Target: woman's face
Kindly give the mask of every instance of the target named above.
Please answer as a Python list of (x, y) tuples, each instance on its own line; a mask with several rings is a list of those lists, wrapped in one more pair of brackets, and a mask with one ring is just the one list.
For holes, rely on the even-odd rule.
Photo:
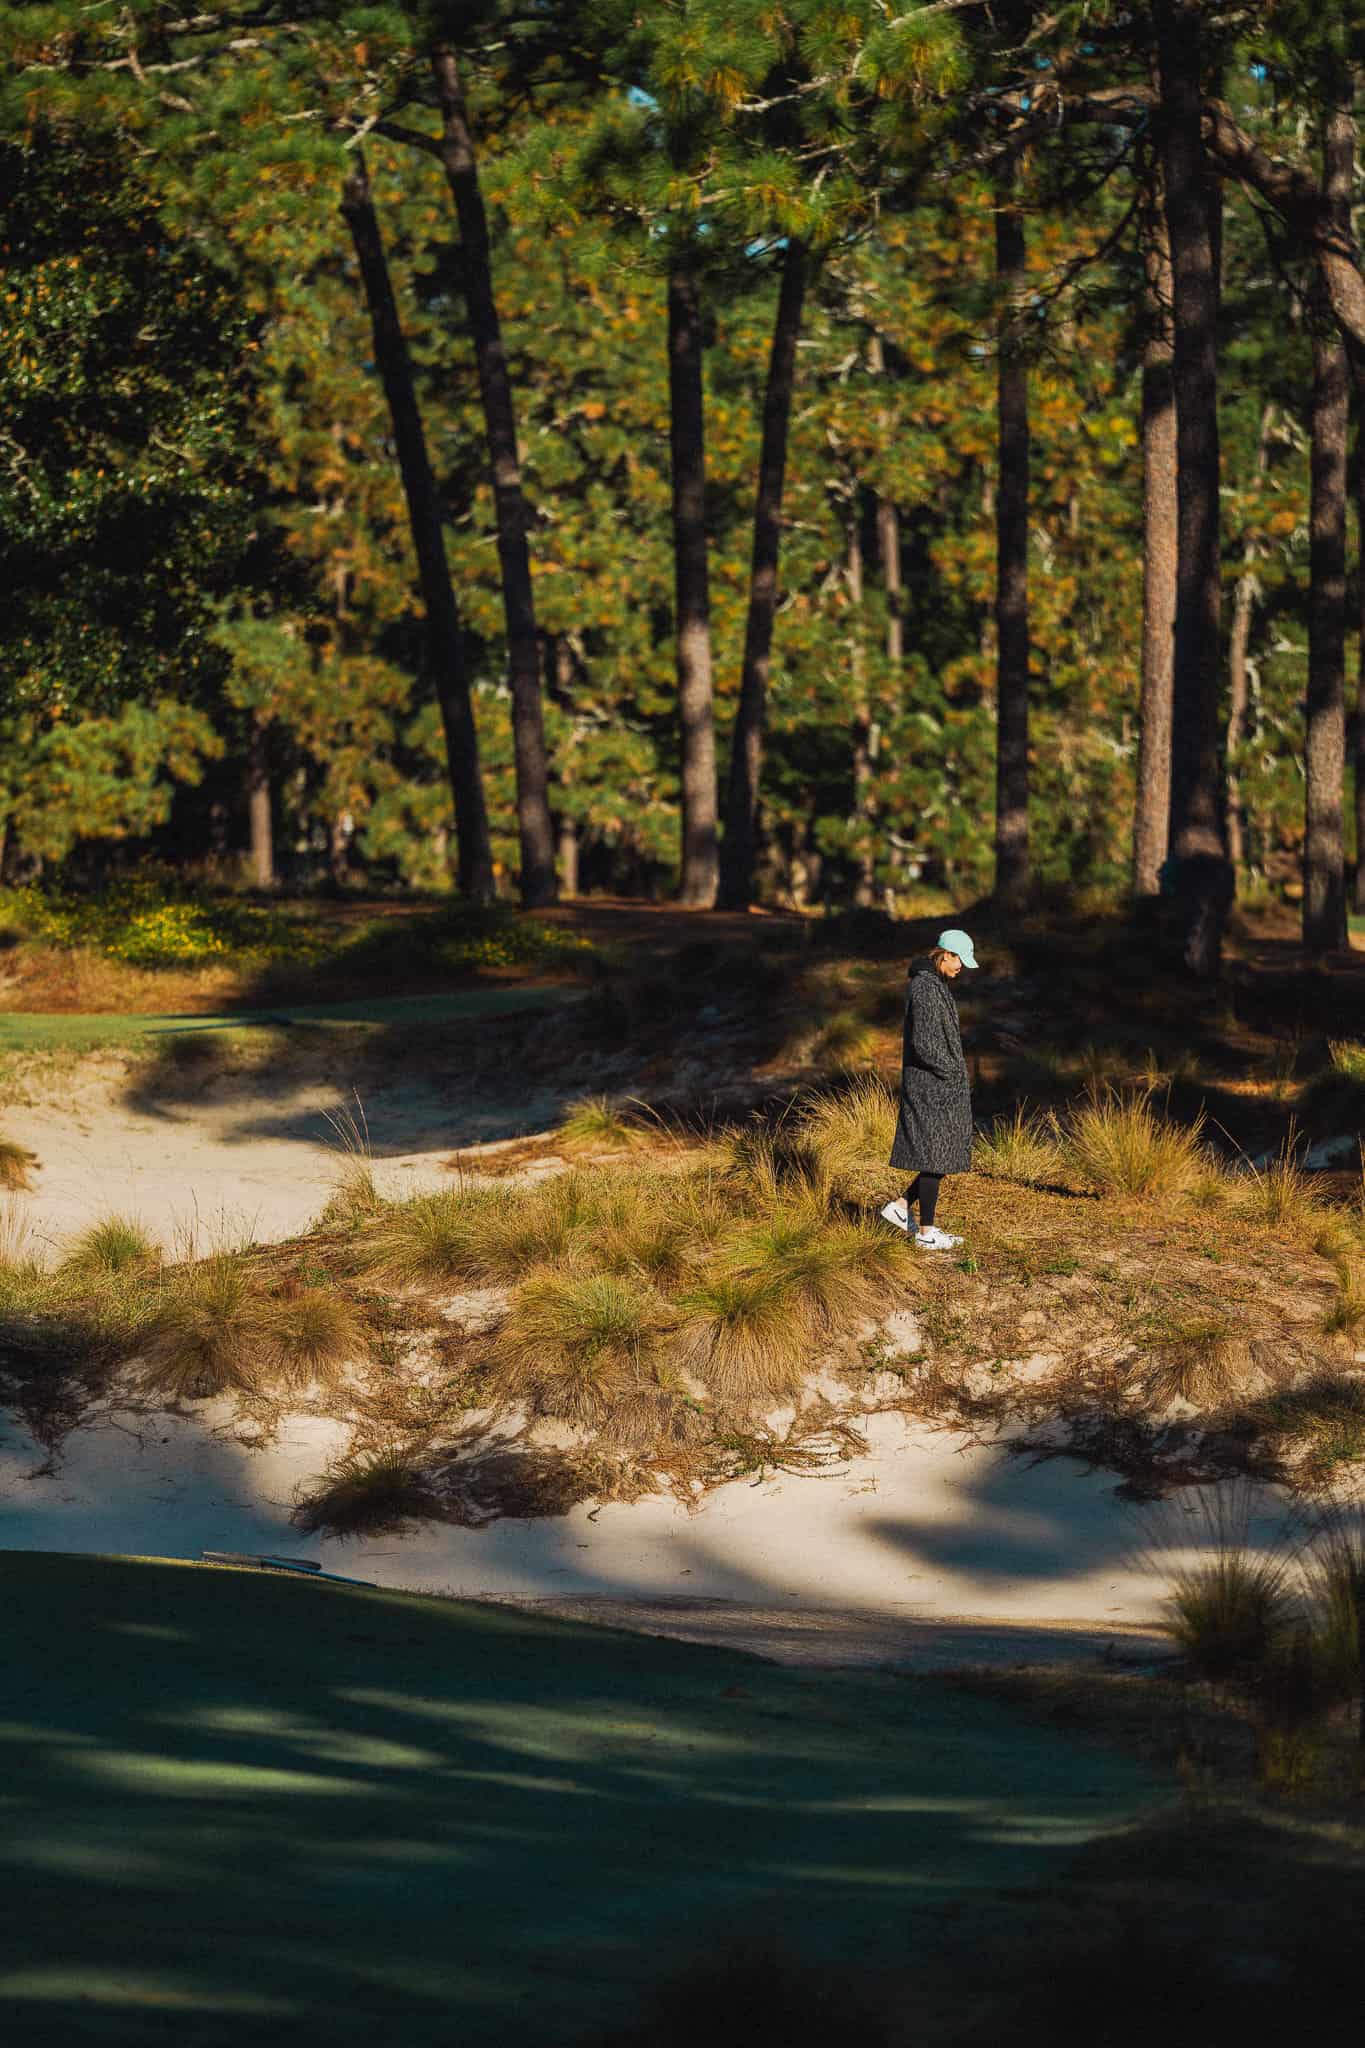
[(946, 978), (953, 979), (959, 975), (963, 967), (963, 962), (959, 956), (951, 952), (947, 952), (941, 964), (941, 971)]

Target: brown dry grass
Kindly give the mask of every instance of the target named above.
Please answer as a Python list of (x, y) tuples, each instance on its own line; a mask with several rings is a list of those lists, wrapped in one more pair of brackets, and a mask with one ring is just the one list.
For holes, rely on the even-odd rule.
[(17, 1142), (0, 1136), (0, 1190), (11, 1192), (27, 1192), (32, 1188), (32, 1171), (39, 1163), (37, 1155)]

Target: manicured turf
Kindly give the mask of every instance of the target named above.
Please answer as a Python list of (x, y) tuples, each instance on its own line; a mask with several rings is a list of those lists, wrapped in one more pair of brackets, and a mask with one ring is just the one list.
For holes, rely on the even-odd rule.
[(428, 2043), (557, 2048), (634, 2014), (645, 1985), (718, 1932), (768, 1913), (798, 1952), (877, 1966), (922, 1956), (931, 1971), (995, 1924), (1006, 1896), (1048, 1888), (1076, 1844), (1150, 1807), (1160, 1790), (1135, 1762), (1031, 1726), (992, 1702), (878, 1675), (804, 1675), (727, 1653), (482, 1607), (188, 1565), (0, 1551), (4, 1842), (0, 1852), (0, 2012), (25, 2044), (190, 2042), (197, 2048), (313, 2042), (387, 2048)]
[(582, 994), (580, 989), (551, 985), (511, 985), (424, 996), (362, 999), (332, 1003), (286, 1004), (270, 1009), (214, 1014), (87, 1015), (75, 1013), (6, 1013), (0, 1016), (0, 1052), (114, 1045), (145, 1036), (198, 1033), (295, 1022), (386, 1026), (489, 1017), (573, 1001)]

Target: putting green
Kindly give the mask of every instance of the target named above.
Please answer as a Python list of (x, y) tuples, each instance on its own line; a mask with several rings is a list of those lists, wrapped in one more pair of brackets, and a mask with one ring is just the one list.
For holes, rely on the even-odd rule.
[(6, 1013), (0, 1016), (0, 1052), (114, 1045), (145, 1036), (211, 1032), (290, 1023), (387, 1026), (486, 1018), (574, 1001), (582, 995), (580, 989), (550, 985), (524, 985), (475, 989), (427, 996), (360, 999), (330, 1003), (283, 1005), (275, 1008), (214, 1014), (85, 1015), (76, 1013)]
[(922, 1947), (929, 1968), (994, 1925), (1007, 1896), (1049, 1887), (1076, 1845), (1149, 1808), (1159, 1789), (1138, 1764), (1021, 1722), (992, 1702), (878, 1675), (795, 1673), (739, 1655), (480, 1606), (192, 1565), (0, 1551), (7, 1648), (0, 1684), (4, 1808), (0, 2004), (26, 2045), (183, 2043), (260, 2048), (311, 2038), (371, 2048), (430, 2040), (555, 2048), (634, 2014), (644, 1986), (717, 1933), (768, 1914), (799, 1953), (857, 1964), (901, 1963)]

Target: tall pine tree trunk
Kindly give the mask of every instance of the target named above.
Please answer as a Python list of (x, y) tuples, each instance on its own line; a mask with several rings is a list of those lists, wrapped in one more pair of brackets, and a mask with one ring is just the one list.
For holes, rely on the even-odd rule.
[(1220, 732), (1219, 651), (1221, 595), (1219, 503), (1220, 465), (1217, 411), (1218, 213), (1213, 183), (1206, 173), (1201, 136), (1201, 69), (1200, 0), (1158, 0), (1155, 10), (1160, 91), (1159, 115), (1165, 207), (1173, 276), (1173, 376), (1177, 414), (1179, 547), (1172, 717), (1170, 843), (1181, 958), (1191, 975), (1209, 981), (1219, 974), (1223, 929), (1236, 887), (1226, 849), (1225, 767)]
[[(864, 590), (863, 553), (856, 484), (850, 510), (845, 573), (852, 617), (850, 664), (855, 686), (855, 706), (852, 747), (854, 826), (872, 826), (877, 812), (871, 789), (877, 745), (877, 727), (865, 695), (865, 664), (862, 637)], [(861, 907), (871, 907), (875, 901), (875, 860), (869, 845), (857, 851), (854, 902)]]
[(266, 736), (266, 721), (258, 711), (247, 714), (245, 790), (247, 801), (251, 874), (255, 886), (264, 890), (273, 889), (275, 882), (271, 793)]
[(388, 405), (425, 610), (427, 650), (445, 736), (456, 829), (458, 890), (479, 903), (492, 900), (494, 889), (492, 855), (474, 719), (463, 653), (462, 627), (451, 582), (442, 529), (441, 510), (416, 397), (409, 354), (400, 323), (364, 160), (358, 149), (351, 152), (341, 208), (353, 240), (371, 323), (375, 356)]
[[(1254, 537), (1249, 535), (1245, 545), (1242, 571), (1235, 585), (1228, 651), (1227, 792), (1227, 838), (1229, 858), (1236, 878), (1248, 861), (1240, 779), (1236, 765), (1236, 754), (1245, 741), (1250, 704), (1251, 665), (1249, 651), (1254, 605), (1261, 588), (1254, 566), (1262, 550)], [(1271, 402), (1263, 407), (1258, 437), (1256, 471), (1258, 480), (1263, 478), (1268, 467), (1270, 439), (1277, 408)]]
[(1356, 830), (1356, 857), (1352, 906), (1357, 915), (1365, 915), (1365, 359), (1358, 357), (1354, 364), (1357, 423), (1356, 454), (1356, 486), (1357, 530), (1359, 549), (1357, 568), (1359, 601), (1358, 670), (1355, 706), (1354, 763), (1354, 799)]
[[(1306, 715), (1303, 941), (1313, 953), (1334, 950), (1347, 944), (1343, 825), (1345, 750), (1346, 534), (1350, 387), (1346, 345), (1333, 319), (1327, 287), (1320, 278), (1314, 293), (1311, 461), (1309, 663)], [(1335, 219), (1349, 233), (1355, 126), (1348, 107), (1329, 108), (1324, 125), (1324, 190)]]
[(689, 906), (712, 907), (718, 886), (718, 799), (716, 774), (705, 486), (702, 311), (697, 277), (684, 258), (673, 263), (668, 278), (668, 340), (675, 592), (675, 627), (680, 729), (682, 830), (680, 900)]
[(757, 488), (748, 613), (739, 702), (733, 735), (725, 829), (720, 856), (720, 901), (726, 909), (746, 909), (752, 896), (756, 827), (772, 637), (778, 593), (782, 500), (797, 352), (807, 274), (807, 248), (797, 237), (789, 238), (786, 244), (766, 383)]
[(1172, 284), (1169, 247), (1156, 168), (1151, 165), (1144, 218), (1145, 297), (1141, 395), (1144, 567), (1139, 751), (1133, 845), (1133, 889), (1138, 897), (1155, 897), (1159, 888), (1159, 873), (1168, 850), (1170, 796), (1171, 728), (1178, 543), (1176, 414), (1172, 380)]
[(1028, 828), (1029, 764), (1029, 647), (1028, 566), (1029, 435), (1027, 358), (1022, 343), (1022, 303), (1025, 290), (1025, 243), (1022, 216), (1014, 199), (1016, 168), (1012, 160), (998, 176), (995, 211), (996, 264), (1000, 297), (998, 371), (998, 485), (996, 495), (997, 567), (996, 615), (997, 643), (997, 771), (995, 847), (995, 897), (1003, 905), (1017, 905), (1027, 897), (1031, 882)]
[(550, 811), (538, 641), (513, 400), (499, 317), (493, 292), (489, 234), (456, 54), (452, 48), (439, 45), (432, 50), (431, 65), (442, 122), (441, 155), (459, 221), (461, 269), (489, 449), (508, 649), (508, 674), (511, 693), (521, 871), (520, 898), (527, 907), (553, 902), (556, 895), (553, 828)]
[[(895, 501), (878, 494), (875, 501), (877, 544), (886, 608), (886, 655), (889, 663), (898, 664), (904, 657), (903, 589), (899, 510)], [(868, 344), (868, 367), (875, 376), (885, 375), (885, 353), (881, 335), (874, 331)], [(883, 414), (882, 427), (888, 435), (892, 430), (890, 419)]]

